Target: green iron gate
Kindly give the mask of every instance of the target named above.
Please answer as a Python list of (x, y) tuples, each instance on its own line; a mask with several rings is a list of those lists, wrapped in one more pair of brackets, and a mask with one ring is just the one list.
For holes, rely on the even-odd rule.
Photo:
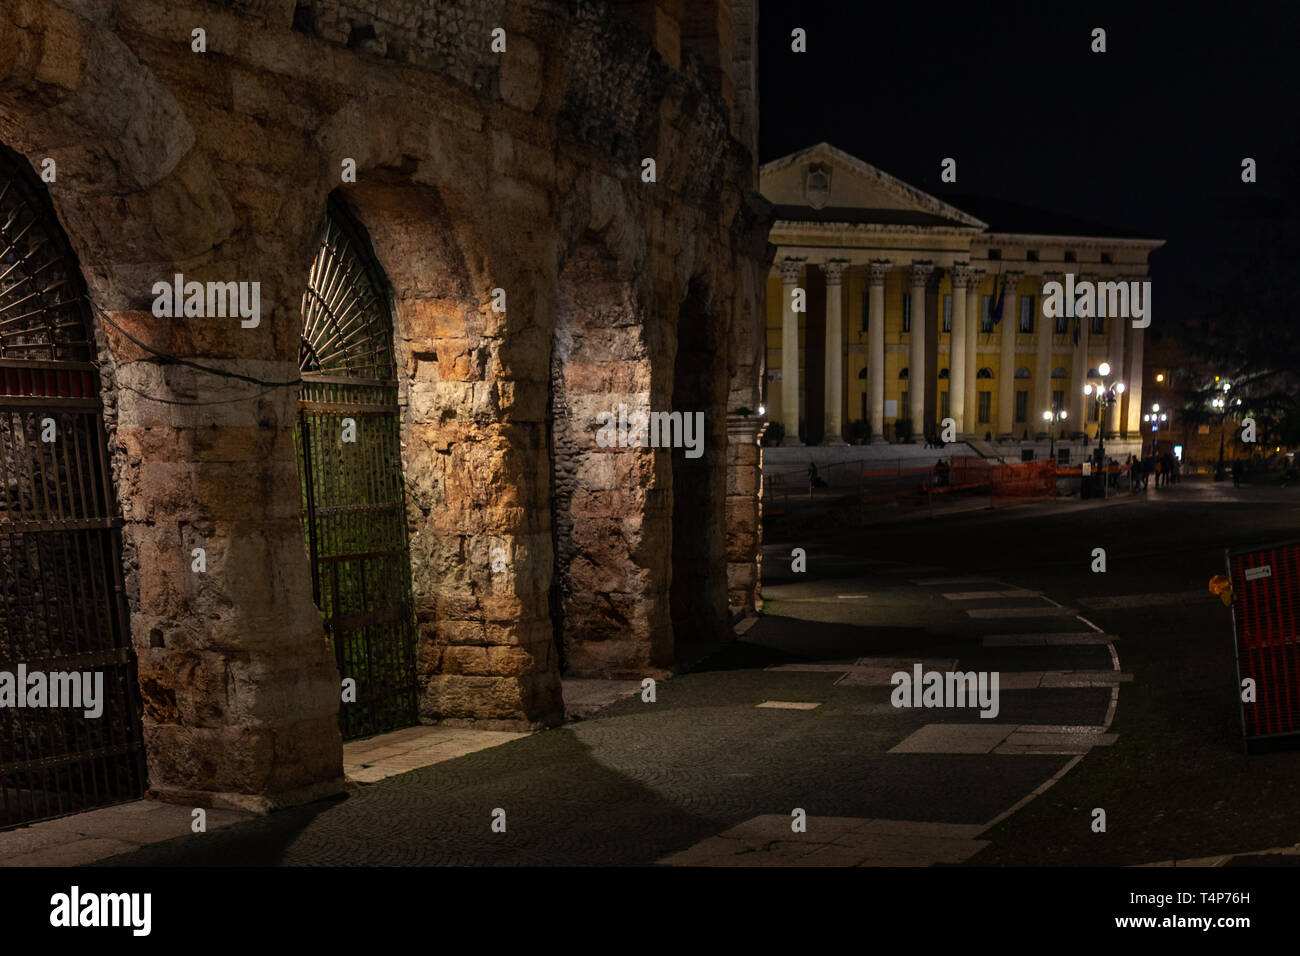
[[(86, 293), (77, 263), (39, 181), (23, 159), (0, 146), (0, 678), (9, 688), (0, 699), (0, 829), (140, 797), (145, 779), (138, 684), (124, 599), (121, 556), (121, 522), (113, 488)], [(96, 706), (32, 706), (26, 698), (33, 674), (44, 674), (48, 692), (56, 678), (66, 694), (73, 676), (94, 694), (96, 675), (103, 685)]]
[(303, 519), (311, 565), (314, 601), (320, 609), (342, 678), (355, 680), (356, 702), (341, 704), (340, 725), (346, 740), (413, 725), (418, 722), (414, 614), (401, 457), (400, 426), (392, 342), (392, 323), (385, 283), (362, 230), (339, 205), (331, 203), (320, 247), (303, 300), (304, 327), (300, 357), (302, 379), (296, 437), (302, 490)]

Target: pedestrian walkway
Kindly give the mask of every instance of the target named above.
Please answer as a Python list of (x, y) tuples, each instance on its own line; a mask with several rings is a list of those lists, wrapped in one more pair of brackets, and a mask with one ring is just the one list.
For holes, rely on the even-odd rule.
[[(982, 580), (939, 566), (853, 564), (850, 556), (813, 552), (812, 565), (823, 558), (838, 568), (834, 577), (796, 576), (772, 560), (765, 615), (693, 672), (657, 682), (653, 702), (636, 691), (639, 681), (621, 687), (568, 685), (584, 719), (538, 734), (468, 738), (477, 732), (418, 728), (348, 745), (345, 758), (355, 783), (344, 797), (255, 818), (234, 817), (200, 835), (189, 831), (182, 816), (131, 841), (82, 845), (75, 859), (110, 865), (899, 865), (951, 865), (970, 861), (989, 845), (986, 831), (1054, 784), (1096, 748), (1114, 744), (1111, 720), (1123, 680), (1113, 643), (1043, 643), (1053, 624), (1075, 637), (1090, 626), (1077, 617), (980, 620), (965, 612), (990, 601), (1056, 610), (1049, 598), (1005, 582)], [(985, 720), (976, 709), (893, 706), (891, 676), (920, 666), (923, 671), (999, 672), (1003, 680), (997, 716)], [(1018, 634), (1041, 642), (989, 646), (986, 638)], [(113, 839), (79, 829), (80, 839)]]

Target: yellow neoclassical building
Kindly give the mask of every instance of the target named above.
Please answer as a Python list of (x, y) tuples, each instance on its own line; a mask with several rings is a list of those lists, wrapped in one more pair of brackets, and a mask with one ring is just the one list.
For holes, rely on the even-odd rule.
[[(784, 426), (784, 444), (843, 444), (855, 435), (882, 442), (903, 434), (918, 442), (950, 417), (961, 439), (1005, 441), (1059, 434), (1140, 441), (1143, 329), (1150, 319), (1148, 255), (1163, 242), (1016, 205), (983, 199), (939, 200), (824, 142), (761, 167), (761, 192), (776, 208), (770, 239), (778, 250), (767, 283), (767, 409), (769, 419)], [(1107, 287), (1111, 292), (1146, 289), (1145, 318), (1048, 316), (1050, 282)], [(1104, 407), (1083, 391), (1085, 385), (1104, 386), (1114, 401)], [(1050, 411), (1058, 415), (1054, 427), (1043, 415)]]

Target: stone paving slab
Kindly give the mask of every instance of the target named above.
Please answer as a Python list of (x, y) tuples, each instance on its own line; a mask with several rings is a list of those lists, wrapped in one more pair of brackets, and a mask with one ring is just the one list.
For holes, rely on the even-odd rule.
[(887, 751), (892, 754), (988, 754), (1016, 729), (1015, 725), (989, 723), (983, 724), (927, 724)]
[(1117, 635), (1094, 632), (1049, 632), (1043, 633), (1008, 634), (986, 635), (982, 638), (983, 647), (1053, 646), (1096, 645), (1104, 645), (1118, 639)]
[(1041, 592), (1021, 589), (1007, 590), (968, 591), (942, 593), (942, 597), (948, 600), (957, 601), (986, 600), (991, 599), (1030, 599), (1043, 597)]
[[(611, 680), (572, 678), (563, 678), (562, 683), (562, 691), (566, 717), (571, 718), (588, 716), (619, 700), (637, 693), (641, 690), (640, 680)], [(758, 618), (749, 618), (748, 621), (756, 621)]]
[(912, 579), (910, 583), (920, 586), (958, 586), (968, 584), (977, 584), (981, 583), (998, 584), (1003, 583), (987, 577), (962, 575), (950, 577), (935, 577)]
[[(343, 748), (343, 766), (346, 775), (355, 782), (370, 784), (389, 777), (436, 764), (528, 736), (528, 732), (490, 731), (432, 726), (421, 726), (397, 731), (362, 740), (346, 742)], [(595, 682), (600, 683), (631, 683), (639, 690), (639, 682)]]
[(796, 833), (791, 830), (792, 817), (776, 814), (761, 815), (658, 861), (663, 865), (678, 866), (931, 866), (940, 863), (955, 864), (967, 861), (990, 842), (976, 838), (984, 826), (865, 818), (806, 817), (806, 832)]
[(983, 724), (927, 724), (890, 749), (890, 754), (984, 754), (993, 753), (1002, 755), (1039, 754), (1065, 755), (1087, 753), (1092, 747), (1112, 745), (1119, 735), (1106, 733), (1102, 727), (1083, 726)]
[(966, 609), (965, 613), (972, 618), (982, 619), (1030, 618), (1039, 617), (1072, 617), (1078, 614), (1077, 609), (1046, 605), (1031, 607)]
[(760, 708), (795, 710), (814, 710), (822, 705), (818, 702), (780, 701), (767, 700), (755, 705)]
[(1169, 592), (1079, 598), (1079, 603), (1090, 609), (1119, 609), (1142, 608), (1163, 605), (1207, 604), (1215, 598), (1205, 588), (1191, 591)]
[[(33, 824), (0, 833), (0, 866), (69, 866), (82, 865), (177, 837), (192, 834), (193, 807), (148, 800), (139, 800)], [(206, 809), (205, 814), (206, 830), (210, 832), (253, 819), (255, 815), (247, 812), (222, 809)]]

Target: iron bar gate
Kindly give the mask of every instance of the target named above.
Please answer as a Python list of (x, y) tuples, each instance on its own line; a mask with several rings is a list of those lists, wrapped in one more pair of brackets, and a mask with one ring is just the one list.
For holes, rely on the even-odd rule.
[[(145, 779), (138, 686), (123, 587), (121, 525), (113, 489), (90, 323), (80, 271), (40, 184), (21, 158), (0, 147), (0, 829), (140, 797)], [(74, 706), (52, 706), (53, 675), (71, 675), (97, 699)], [(37, 691), (34, 674), (45, 679), (45, 706), (31, 706), (27, 691)], [(72, 690), (71, 679), (57, 678), (63, 694)], [(97, 675), (103, 690), (94, 693)]]
[(337, 204), (331, 204), (322, 241), (303, 302), (302, 382), (296, 437), (302, 493), (302, 511), (312, 572), (313, 592), (342, 677), (356, 681), (356, 702), (341, 704), (340, 723), (345, 740), (418, 724), (418, 701), (415, 659), (415, 621), (401, 456), (399, 409), (392, 350), (392, 322), (382, 279), (361, 229)]

